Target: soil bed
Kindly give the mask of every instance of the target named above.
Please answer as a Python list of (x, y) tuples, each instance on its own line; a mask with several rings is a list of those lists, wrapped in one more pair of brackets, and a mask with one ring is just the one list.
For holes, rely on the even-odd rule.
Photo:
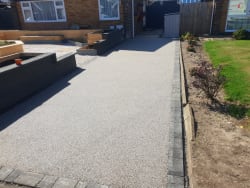
[[(193, 109), (195, 121), (197, 129), (195, 142), (194, 140), (192, 144), (192, 158), (193, 180), (194, 188), (250, 188), (250, 180), (249, 176), (250, 168), (250, 139), (249, 124), (250, 122), (248, 118), (240, 119), (236, 119), (223, 112), (218, 109), (215, 110), (209, 107), (208, 102), (209, 102), (201, 91), (191, 85), (195, 78), (190, 76), (190, 70), (194, 67), (198, 66), (198, 63), (204, 60), (209, 61), (207, 54), (204, 51), (200, 40), (195, 48), (195, 52), (187, 52), (187, 42), (182, 42), (182, 50), (184, 67), (185, 67), (186, 84), (188, 96), (188, 101)], [(223, 102), (224, 98), (223, 90), (219, 95), (219, 99)]]
[(9, 44), (14, 44), (16, 43), (12, 41), (8, 41), (0, 40), (0, 46), (11, 45)]

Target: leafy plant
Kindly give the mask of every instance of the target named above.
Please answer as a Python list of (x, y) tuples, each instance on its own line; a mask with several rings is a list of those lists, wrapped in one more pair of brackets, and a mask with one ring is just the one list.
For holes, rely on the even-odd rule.
[(188, 41), (190, 45), (191, 41), (192, 42), (196, 44), (196, 41), (200, 40), (199, 39), (189, 32), (186, 33), (182, 35), (181, 36), (181, 40), (184, 41)]
[(248, 39), (250, 34), (247, 30), (243, 29), (240, 29), (238, 30), (233, 33), (233, 37), (237, 40), (244, 40)]
[(197, 79), (193, 82), (193, 86), (202, 90), (205, 94), (207, 98), (211, 100), (212, 104), (213, 103), (217, 102), (216, 97), (218, 93), (222, 87), (226, 80), (224, 76), (221, 75), (222, 67), (222, 66), (216, 67), (218, 68), (211, 66), (213, 65), (205, 61), (199, 65), (199, 66), (192, 69), (191, 70), (191, 76), (195, 77)]
[(198, 38), (194, 36), (194, 35), (189, 32), (185, 33), (185, 34), (181, 36), (181, 40), (183, 41), (187, 41), (188, 43), (187, 51), (191, 52), (195, 52), (195, 50), (194, 46), (198, 45), (197, 44)]

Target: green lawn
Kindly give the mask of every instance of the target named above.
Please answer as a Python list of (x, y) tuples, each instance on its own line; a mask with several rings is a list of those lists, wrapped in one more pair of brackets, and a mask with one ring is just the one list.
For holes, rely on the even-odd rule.
[[(204, 44), (205, 49), (208, 53), (210, 58), (215, 66), (224, 65), (224, 68), (222, 74), (228, 79), (224, 87), (226, 94), (226, 98), (227, 100), (236, 102), (249, 107), (250, 103), (250, 40), (233, 40), (231, 41), (209, 41)], [(248, 110), (247, 114), (250, 115), (250, 110)]]

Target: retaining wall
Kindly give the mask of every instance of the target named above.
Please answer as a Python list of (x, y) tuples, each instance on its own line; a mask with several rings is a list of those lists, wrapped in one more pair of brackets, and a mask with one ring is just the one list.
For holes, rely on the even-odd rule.
[(74, 70), (76, 67), (75, 54), (68, 54), (56, 60), (56, 54), (48, 53), (50, 54), (42, 54), (24, 61), (20, 67), (15, 64), (13, 64), (0, 68), (0, 84), (1, 88), (0, 97), (0, 113), (12, 106), (28, 97), (33, 94), (48, 86), (57, 80), (64, 75)]
[(86, 40), (87, 38), (87, 34), (91, 32), (94, 32), (99, 31), (101, 30), (93, 29), (85, 29), (83, 30), (47, 30), (39, 31), (21, 30), (0, 30), (0, 40), (19, 40), (20, 38), (20, 36), (55, 36), (64, 36), (65, 39), (78, 40)]

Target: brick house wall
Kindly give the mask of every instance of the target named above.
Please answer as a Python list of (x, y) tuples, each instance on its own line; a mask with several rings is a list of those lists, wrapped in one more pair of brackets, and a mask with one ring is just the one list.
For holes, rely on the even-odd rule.
[(16, 4), (19, 17), (20, 21), (21, 29), (26, 30), (39, 30), (60, 29), (68, 29), (73, 25), (77, 25), (84, 28), (89, 27), (87, 28), (95, 29), (104, 28), (102, 29), (108, 28), (112, 25), (119, 25), (124, 23), (124, 10), (123, 5), (124, 4), (120, 3), (120, 20), (110, 21), (104, 21), (99, 19), (99, 9), (98, 0), (64, 0), (66, 15), (67, 21), (65, 22), (54, 22), (32, 23), (25, 23), (24, 20), (23, 16), (20, 1)]
[(124, 17), (123, 6), (124, 5), (120, 4), (120, 20), (114, 21), (101, 21), (99, 18), (99, 9), (98, 0), (73, 0), (75, 1), (69, 0), (64, 0), (65, 2), (65, 6), (67, 17), (68, 25), (76, 24), (80, 26), (89, 26), (92, 28), (107, 28), (111, 25), (114, 25), (123, 24)]

